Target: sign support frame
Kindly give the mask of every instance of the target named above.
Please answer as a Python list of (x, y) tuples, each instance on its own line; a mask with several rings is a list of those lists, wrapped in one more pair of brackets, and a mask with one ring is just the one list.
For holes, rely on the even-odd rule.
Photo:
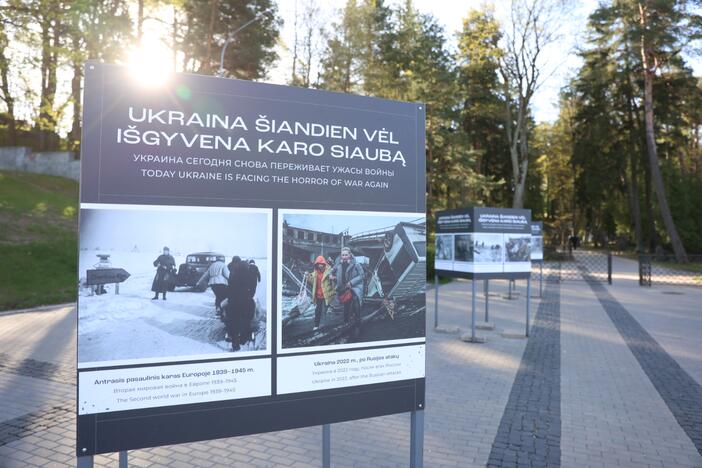
[(410, 468), (423, 468), (423, 454), (424, 432), (424, 410), (421, 409), (411, 411), (410, 445)]
[(322, 468), (331, 468), (331, 424), (323, 424), (322, 427)]

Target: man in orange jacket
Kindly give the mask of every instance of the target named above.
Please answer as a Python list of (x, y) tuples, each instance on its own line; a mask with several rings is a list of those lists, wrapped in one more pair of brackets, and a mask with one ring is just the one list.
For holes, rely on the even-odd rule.
[(331, 302), (334, 296), (334, 286), (330, 277), (331, 268), (327, 263), (324, 257), (320, 255), (316, 258), (315, 263), (314, 270), (307, 275), (307, 284), (312, 288), (312, 297), (315, 302), (315, 313), (314, 330), (318, 330), (322, 315), (326, 308)]

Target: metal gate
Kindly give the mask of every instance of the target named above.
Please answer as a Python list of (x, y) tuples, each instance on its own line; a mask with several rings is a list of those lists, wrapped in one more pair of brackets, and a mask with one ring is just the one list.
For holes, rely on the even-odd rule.
[(575, 281), (584, 280), (583, 272), (589, 274), (590, 278), (595, 280), (612, 284), (612, 254), (608, 251), (576, 250), (568, 251), (556, 250), (547, 253), (547, 258), (544, 264), (544, 274), (551, 274), (560, 281)]
[(651, 286), (655, 284), (691, 286), (702, 286), (702, 255), (688, 255), (688, 263), (678, 263), (675, 257), (664, 255), (639, 255), (639, 282), (641, 286)]

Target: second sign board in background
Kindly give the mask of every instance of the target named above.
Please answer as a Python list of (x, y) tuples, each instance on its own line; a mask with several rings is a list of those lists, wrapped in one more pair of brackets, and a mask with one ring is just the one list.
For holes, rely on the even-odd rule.
[(435, 268), (440, 275), (464, 277), (501, 278), (516, 278), (528, 275), (531, 270), (531, 210), (482, 207), (463, 208), (438, 212), (436, 216), (436, 251)]
[[(112, 284), (80, 283), (78, 313), (78, 456), (292, 428), (415, 410), (424, 407), (426, 221), (425, 217), (424, 110), (422, 104), (402, 103), (309, 90), (192, 75), (175, 75), (167, 85), (157, 89), (140, 87), (123, 68), (100, 64), (87, 64), (82, 153), (79, 277), (106, 265), (129, 273), (117, 292)], [(328, 282), (316, 283), (315, 263)], [(343, 248), (350, 248), (351, 258), (342, 257)], [(223, 263), (229, 278), (220, 277)]]

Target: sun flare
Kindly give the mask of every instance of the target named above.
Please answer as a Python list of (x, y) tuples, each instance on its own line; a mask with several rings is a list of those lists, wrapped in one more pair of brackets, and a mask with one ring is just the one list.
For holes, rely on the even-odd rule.
[(140, 46), (136, 48), (129, 54), (128, 64), (132, 77), (145, 87), (159, 87), (166, 83), (169, 79), (172, 73), (173, 64), (171, 60), (172, 52), (161, 40), (144, 37)]

